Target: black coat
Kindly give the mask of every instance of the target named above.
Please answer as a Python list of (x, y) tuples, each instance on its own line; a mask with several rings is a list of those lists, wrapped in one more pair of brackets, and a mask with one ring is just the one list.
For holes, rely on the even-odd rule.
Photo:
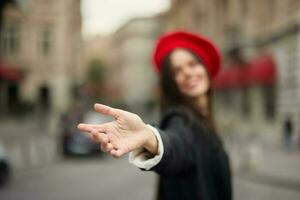
[(228, 156), (227, 155), (215, 134), (203, 125), (199, 119), (194, 117), (192, 120), (187, 120), (187, 116), (183, 111), (176, 109), (172, 109), (167, 112), (162, 119), (159, 130), (162, 140), (164, 148), (164, 153), (162, 159), (159, 164), (150, 169), (155, 171), (160, 175), (159, 194), (158, 199), (169, 200), (232, 200), (231, 176)]

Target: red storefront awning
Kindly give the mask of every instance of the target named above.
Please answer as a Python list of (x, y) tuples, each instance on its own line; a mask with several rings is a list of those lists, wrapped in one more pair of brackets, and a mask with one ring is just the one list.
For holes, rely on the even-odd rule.
[(216, 90), (217, 89), (234, 88), (247, 85), (247, 73), (244, 72), (248, 69), (244, 66), (240, 66), (234, 65), (236, 66), (232, 66), (224, 68), (222, 70), (213, 81), (213, 86)]
[(249, 85), (255, 85), (260, 84), (264, 85), (269, 84), (274, 84), (276, 80), (276, 68), (275, 63), (272, 57), (270, 56), (261, 56), (257, 58), (252, 62), (248, 71), (249, 75)]
[(236, 64), (228, 66), (229, 67), (224, 67), (218, 75), (213, 81), (213, 87), (216, 89), (220, 89), (233, 88), (244, 87), (254, 85), (262, 85), (271, 84), (275, 83), (276, 79), (276, 67), (274, 62), (271, 56), (266, 55), (255, 58), (252, 62), (245, 65), (241, 66), (236, 65)]
[(4, 63), (6, 62), (0, 60), (0, 79), (8, 80), (13, 81), (20, 81), (22, 78), (22, 72), (21, 74), (20, 70), (16, 69), (15, 68), (8, 65), (8, 63)]

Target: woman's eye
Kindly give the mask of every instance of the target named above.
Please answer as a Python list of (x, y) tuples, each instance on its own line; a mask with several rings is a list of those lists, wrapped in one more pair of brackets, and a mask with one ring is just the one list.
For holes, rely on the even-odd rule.
[(197, 62), (193, 61), (192, 60), (189, 64), (189, 66), (193, 67), (197, 65)]

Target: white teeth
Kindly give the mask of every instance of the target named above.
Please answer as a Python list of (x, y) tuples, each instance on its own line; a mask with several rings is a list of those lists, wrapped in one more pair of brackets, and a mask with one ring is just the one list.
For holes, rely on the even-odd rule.
[(196, 79), (198, 80), (189, 81), (186, 85), (188, 87), (192, 87), (200, 81), (200, 79)]
[(198, 82), (198, 80), (194, 80), (196, 81), (192, 81), (188, 83), (188, 85), (192, 85)]

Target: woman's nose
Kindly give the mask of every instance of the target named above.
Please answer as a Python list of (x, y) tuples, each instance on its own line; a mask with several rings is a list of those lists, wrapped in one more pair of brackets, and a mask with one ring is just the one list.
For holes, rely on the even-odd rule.
[(190, 77), (193, 73), (193, 72), (189, 67), (185, 67), (187, 68), (184, 68), (183, 73), (184, 71), (184, 75), (187, 77)]

